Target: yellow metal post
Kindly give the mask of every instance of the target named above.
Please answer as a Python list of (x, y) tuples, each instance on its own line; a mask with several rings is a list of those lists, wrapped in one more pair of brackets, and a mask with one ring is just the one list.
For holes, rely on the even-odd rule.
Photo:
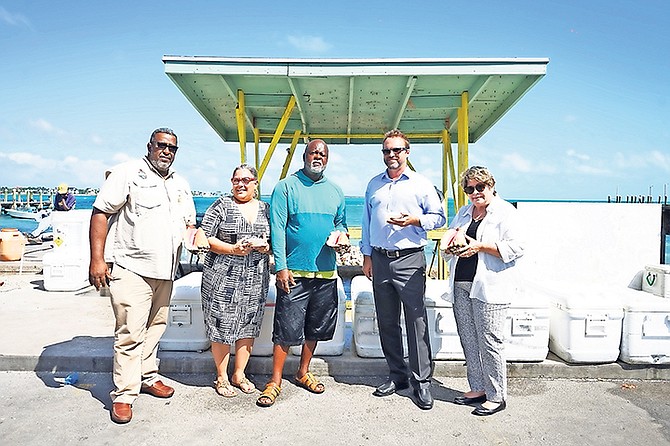
[[(259, 167), (260, 157), (260, 130), (256, 127), (252, 128), (254, 140), (254, 166), (258, 172)], [(260, 179), (257, 184), (257, 189), (259, 198), (261, 194), (261, 184)]]
[(298, 130), (294, 132), (294, 135), (290, 146), (288, 149), (287, 153), (281, 172), (279, 179), (284, 179), (287, 175), (290, 164), (295, 152), (295, 150), (299, 141), (301, 132), (302, 131)]
[(275, 149), (280, 139), (287, 124), (291, 114), (296, 104), (296, 98), (292, 95), (289, 100), (285, 110), (281, 118), (270, 144), (264, 158), (258, 171), (259, 179), (260, 180), (264, 174), (265, 171)]
[(237, 98), (238, 100), (236, 108), (236, 118), (239, 142), (240, 146), (240, 159), (242, 164), (246, 163), (246, 139), (245, 116), (245, 99), (243, 90), (239, 89), (237, 91)]
[[(468, 169), (468, 152), (469, 130), (469, 126), (468, 122), (469, 118), (468, 108), (469, 106), (468, 91), (463, 91), (461, 95), (461, 106), (458, 111), (458, 175)], [(456, 202), (456, 209), (462, 206), (466, 203), (466, 196), (463, 190), (459, 189), (458, 197), (459, 199), (457, 204)]]

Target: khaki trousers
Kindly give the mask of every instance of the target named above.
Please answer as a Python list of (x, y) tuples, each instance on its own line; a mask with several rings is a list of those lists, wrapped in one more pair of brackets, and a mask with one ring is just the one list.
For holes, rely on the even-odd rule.
[(138, 275), (115, 264), (112, 270), (112, 280), (110, 284), (111, 304), (116, 319), (114, 349), (113, 381), (116, 388), (110, 393), (113, 402), (132, 404), (138, 396), (142, 384), (152, 385), (158, 378), (157, 350), (159, 341), (166, 327), (173, 281), (147, 278)]

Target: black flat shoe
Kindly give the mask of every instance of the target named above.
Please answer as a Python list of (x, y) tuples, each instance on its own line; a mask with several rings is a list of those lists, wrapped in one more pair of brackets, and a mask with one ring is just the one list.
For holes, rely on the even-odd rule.
[(497, 413), (506, 409), (506, 402), (503, 400), (496, 408), (492, 409), (487, 409), (481, 406), (479, 406), (473, 410), (472, 414), (479, 416), (488, 416)]
[(375, 396), (382, 397), (391, 395), (395, 393), (400, 390), (406, 389), (409, 387), (409, 383), (406, 381), (397, 383), (391, 380), (390, 380), (377, 387), (373, 394)]
[(454, 398), (453, 402), (454, 404), (463, 405), (468, 405), (482, 403), (486, 401), (486, 395), (480, 395), (482, 396), (472, 397), (458, 396)]

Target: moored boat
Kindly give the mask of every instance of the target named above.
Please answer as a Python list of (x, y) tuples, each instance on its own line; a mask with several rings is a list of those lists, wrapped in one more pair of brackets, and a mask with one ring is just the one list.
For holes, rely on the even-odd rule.
[(44, 209), (40, 210), (33, 208), (19, 208), (15, 209), (10, 208), (4, 210), (9, 215), (14, 218), (22, 219), (26, 219), (38, 221), (42, 220), (45, 216), (49, 215), (49, 211)]

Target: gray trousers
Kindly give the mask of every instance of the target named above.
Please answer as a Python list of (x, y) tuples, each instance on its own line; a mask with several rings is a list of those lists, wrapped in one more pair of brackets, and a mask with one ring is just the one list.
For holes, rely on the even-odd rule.
[[(389, 378), (396, 382), (405, 382), (409, 378), (414, 388), (429, 388), (432, 374), (432, 355), (427, 324), (427, 315), (424, 301), (426, 260), (422, 250), (397, 258), (388, 258), (385, 254), (372, 250), (372, 264), (374, 299), (382, 349), (389, 368)], [(408, 344), (409, 368), (404, 360), (401, 325), (400, 327), (401, 307), (404, 312)]]
[(453, 308), (458, 332), (465, 356), (468, 382), (472, 392), (485, 392), (488, 401), (499, 402), (507, 399), (507, 385), (506, 362), (504, 356), (504, 330), (506, 315), (509, 304), (496, 304), (486, 303), (470, 297), (471, 282), (456, 282), (454, 288), (454, 301)]

